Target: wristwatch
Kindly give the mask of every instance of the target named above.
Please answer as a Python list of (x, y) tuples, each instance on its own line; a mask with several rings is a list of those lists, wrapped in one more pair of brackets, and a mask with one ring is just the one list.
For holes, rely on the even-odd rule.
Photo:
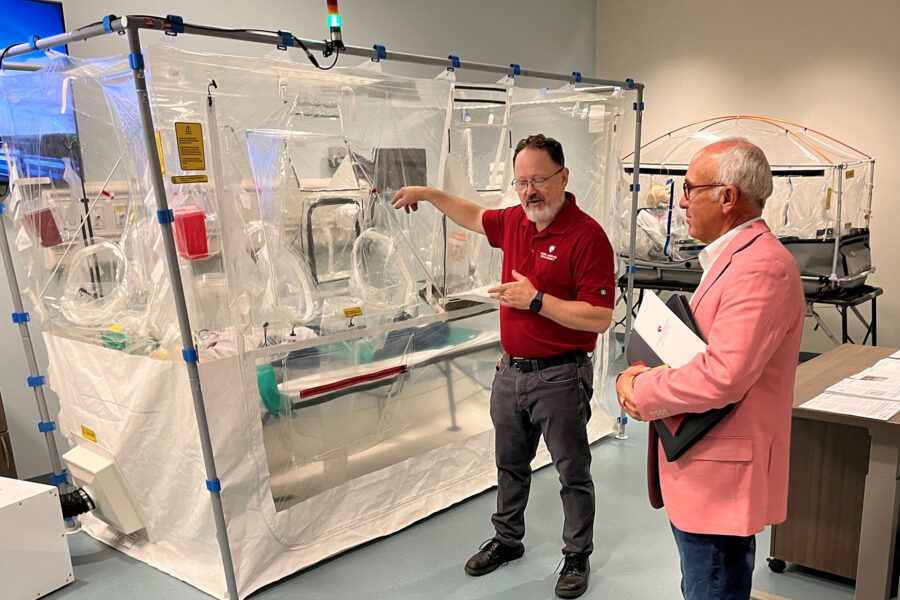
[(538, 291), (536, 295), (532, 300), (529, 307), (530, 312), (537, 314), (542, 310), (542, 300), (545, 293)]

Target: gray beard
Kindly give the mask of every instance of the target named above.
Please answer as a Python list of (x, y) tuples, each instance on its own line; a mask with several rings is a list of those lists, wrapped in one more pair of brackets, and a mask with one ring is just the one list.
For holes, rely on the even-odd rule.
[(555, 219), (564, 206), (565, 202), (561, 202), (556, 205), (550, 205), (545, 203), (545, 206), (540, 208), (529, 208), (527, 205), (522, 207), (529, 221), (536, 223), (541, 222), (550, 222)]

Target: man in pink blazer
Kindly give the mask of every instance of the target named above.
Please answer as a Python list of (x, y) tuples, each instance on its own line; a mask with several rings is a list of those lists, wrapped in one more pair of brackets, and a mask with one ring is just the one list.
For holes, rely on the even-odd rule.
[(662, 420), (673, 433), (686, 413), (698, 413), (736, 403), (735, 408), (705, 436), (674, 462), (668, 462), (660, 449), (655, 427), (650, 427), (651, 443), (648, 452), (649, 494), (654, 508), (666, 507), (681, 558), (682, 592), (686, 600), (749, 600), (757, 531), (786, 519), (792, 399), (805, 307), (798, 265), (761, 219), (763, 204), (772, 191), (771, 169), (763, 151), (745, 140), (731, 139), (708, 145), (694, 156), (687, 172), (680, 206), (685, 209), (690, 235), (708, 244), (699, 257), (705, 273), (690, 303), (708, 346), (680, 369), (631, 366), (616, 381), (620, 405), (636, 420)]

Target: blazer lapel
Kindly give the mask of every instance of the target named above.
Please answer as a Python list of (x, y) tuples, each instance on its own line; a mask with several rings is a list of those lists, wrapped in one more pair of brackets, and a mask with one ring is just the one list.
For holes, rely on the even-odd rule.
[(728, 245), (712, 266), (710, 271), (703, 279), (702, 283), (695, 292), (691, 300), (691, 307), (695, 312), (706, 293), (718, 280), (730, 265), (734, 255), (748, 247), (764, 233), (770, 231), (764, 221), (756, 221), (739, 233)]

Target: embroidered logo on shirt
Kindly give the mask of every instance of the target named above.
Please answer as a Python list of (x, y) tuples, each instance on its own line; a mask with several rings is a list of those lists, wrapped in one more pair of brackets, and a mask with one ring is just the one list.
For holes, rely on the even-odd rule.
[(557, 260), (558, 256), (552, 254), (556, 247), (555, 245), (551, 245), (548, 250), (548, 252), (541, 252), (540, 254), (541, 258), (548, 260), (553, 261)]

